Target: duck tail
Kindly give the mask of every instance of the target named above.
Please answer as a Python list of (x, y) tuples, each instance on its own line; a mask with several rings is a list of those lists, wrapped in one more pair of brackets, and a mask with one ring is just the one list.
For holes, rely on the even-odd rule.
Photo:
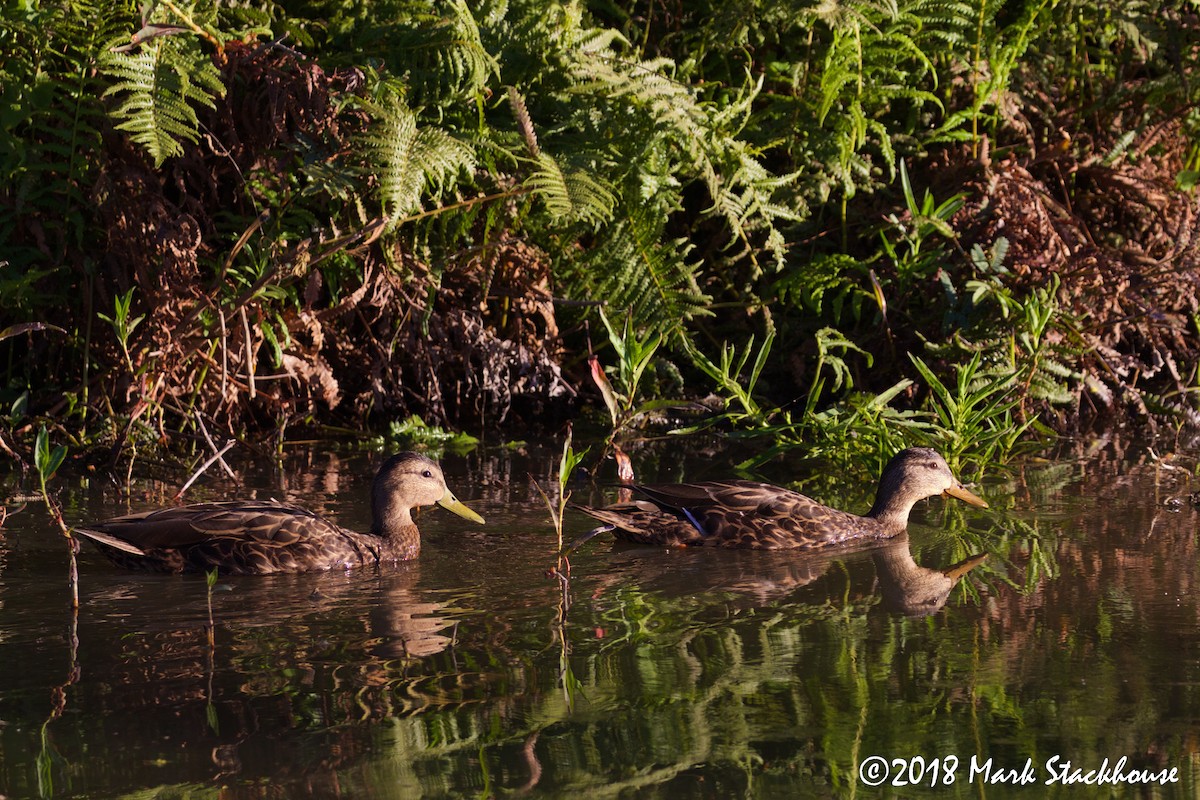
[(98, 530), (79, 527), (73, 529), (73, 533), (84, 535), (99, 544), (105, 546), (137, 556), (146, 556), (146, 551), (128, 542)]

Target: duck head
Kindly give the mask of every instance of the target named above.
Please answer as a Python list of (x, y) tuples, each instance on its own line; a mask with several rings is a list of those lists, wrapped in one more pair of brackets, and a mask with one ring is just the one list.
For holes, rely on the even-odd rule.
[(483, 524), (483, 518), (458, 500), (447, 486), (441, 469), (437, 462), (418, 453), (404, 452), (391, 457), (379, 469), (372, 488), (373, 532), (379, 534), (413, 525), (411, 514), (412, 508), (436, 504), (466, 519)]
[(956, 498), (976, 507), (987, 508), (988, 503), (964, 487), (953, 474), (943, 457), (931, 448), (913, 447), (901, 451), (888, 463), (881, 476), (874, 506), (868, 515), (889, 526), (904, 528), (913, 505), (919, 500), (938, 495)]

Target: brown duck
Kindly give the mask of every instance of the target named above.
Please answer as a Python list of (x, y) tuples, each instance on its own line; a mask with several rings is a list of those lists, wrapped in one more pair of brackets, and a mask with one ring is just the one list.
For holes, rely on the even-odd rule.
[(292, 573), (350, 568), (415, 558), (420, 551), (420, 533), (410, 514), (415, 507), (436, 504), (472, 521), (483, 524), (483, 518), (456, 499), (447, 486), (438, 463), (417, 453), (402, 453), (389, 458), (379, 469), (371, 490), (373, 522), (370, 534), (360, 534), (340, 527), (302, 508), (272, 501), (242, 500), (195, 504), (133, 514), (78, 527), (75, 532), (91, 539), (110, 560), (122, 567), (163, 573), (202, 572), (216, 568), (224, 574)]
[(710, 546), (736, 548), (813, 550), (855, 541), (887, 539), (906, 531), (909, 512), (917, 501), (935, 495), (951, 496), (985, 509), (987, 503), (961, 485), (938, 452), (928, 448), (909, 448), (898, 453), (883, 470), (873, 508), (863, 517), (830, 508), (794, 491), (763, 483), (737, 480), (631, 487), (646, 499), (596, 509), (582, 506), (584, 512), (606, 524), (592, 533), (611, 530), (616, 538), (629, 542), (662, 546)]

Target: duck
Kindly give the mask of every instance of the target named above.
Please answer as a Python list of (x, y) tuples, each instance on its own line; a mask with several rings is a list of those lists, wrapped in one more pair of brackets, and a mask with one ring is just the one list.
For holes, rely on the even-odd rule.
[(417, 558), (421, 544), (420, 533), (411, 515), (414, 508), (436, 504), (472, 522), (483, 524), (485, 519), (457, 499), (447, 486), (439, 463), (421, 454), (406, 451), (390, 457), (380, 467), (371, 487), (372, 525), (369, 535), (347, 530), (303, 508), (274, 501), (244, 500), (199, 503), (142, 512), (76, 527), (73, 531), (90, 540), (112, 562), (127, 569), (172, 574), (216, 571), (228, 575), (257, 575), (346, 569)]
[(624, 542), (668, 547), (710, 546), (724, 548), (816, 550), (855, 542), (890, 539), (906, 531), (911, 508), (920, 500), (937, 495), (955, 498), (982, 509), (989, 505), (955, 478), (944, 458), (930, 447), (911, 447), (898, 452), (882, 471), (874, 505), (863, 517), (828, 507), (798, 492), (766, 483), (738, 480), (630, 486), (642, 498), (601, 508), (578, 506), (579, 510), (603, 523), (579, 541), (607, 531)]

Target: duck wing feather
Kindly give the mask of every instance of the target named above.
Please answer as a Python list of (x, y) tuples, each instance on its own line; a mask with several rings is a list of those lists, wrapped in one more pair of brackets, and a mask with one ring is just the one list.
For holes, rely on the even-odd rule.
[(170, 572), (206, 570), (217, 566), (225, 572), (261, 574), (267, 572), (321, 570), (348, 563), (358, 564), (379, 557), (369, 538), (343, 529), (303, 508), (267, 501), (233, 501), (221, 503), (205, 503), (143, 512), (77, 528), (78, 532), (117, 552), (108, 554), (124, 566)]
[(769, 484), (740, 480), (679, 484), (639, 485), (632, 487), (647, 499), (586, 512), (614, 527), (614, 535), (627, 541), (664, 546), (694, 546), (699, 545), (759, 549), (817, 549), (851, 539), (883, 535), (871, 520), (827, 507), (800, 493)]

